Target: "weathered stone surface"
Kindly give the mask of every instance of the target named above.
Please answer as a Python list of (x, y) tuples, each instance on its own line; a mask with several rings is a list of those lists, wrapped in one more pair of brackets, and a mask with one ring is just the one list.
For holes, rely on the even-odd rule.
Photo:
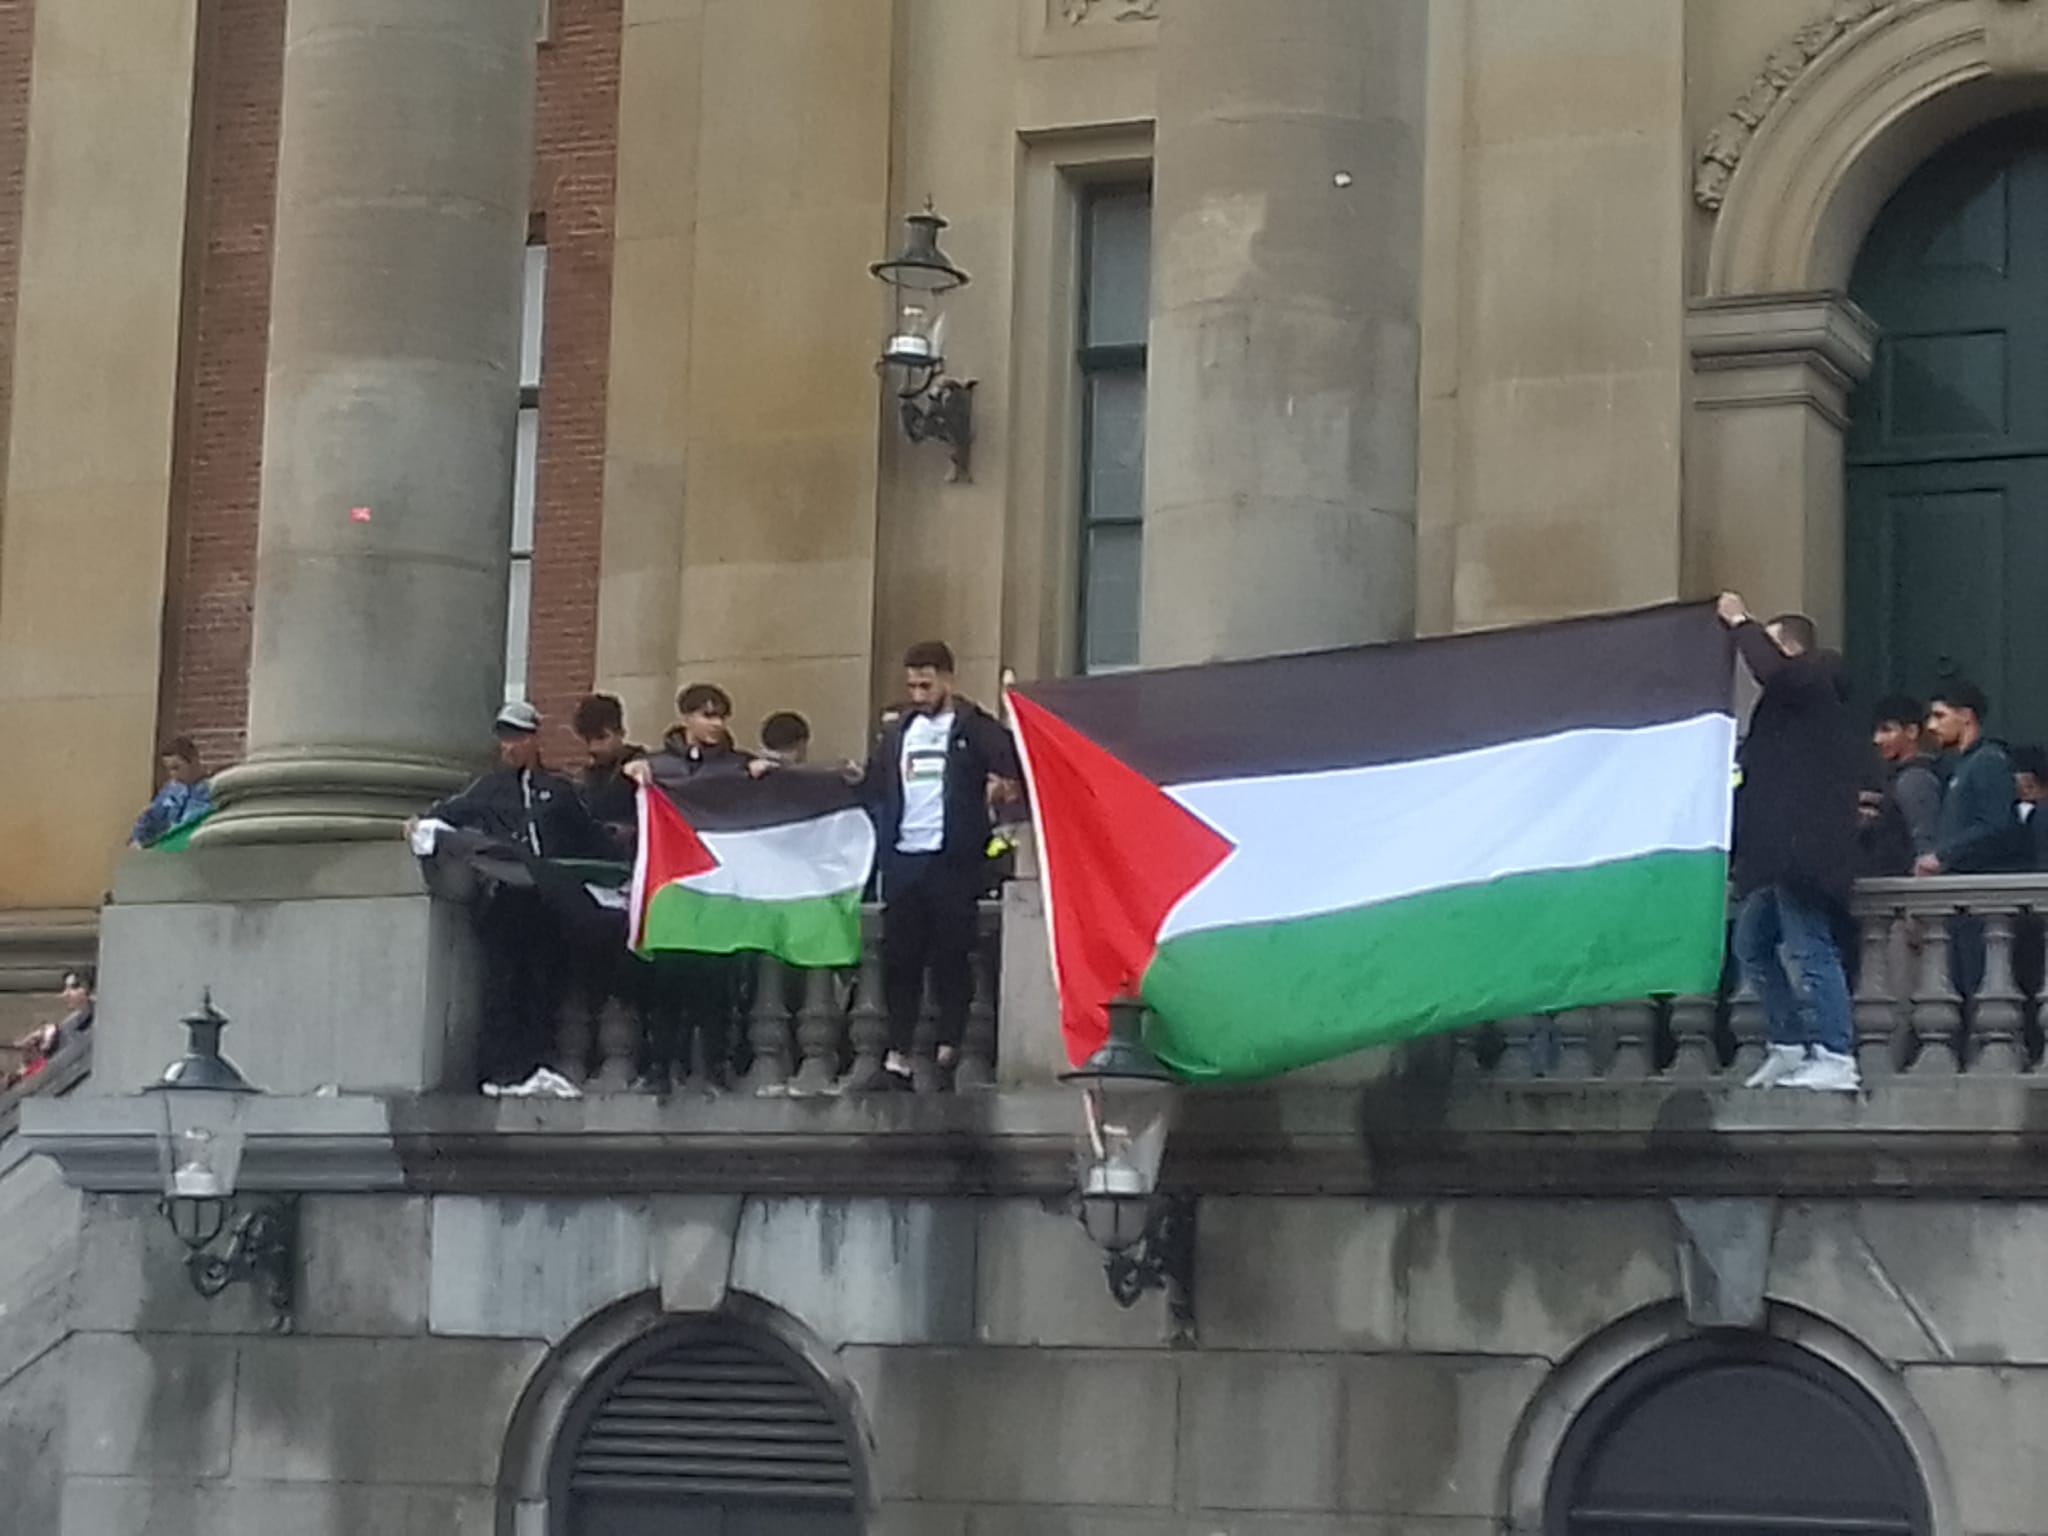
[(544, 1348), (528, 1342), (304, 1339), (244, 1340), (234, 1427), (234, 1468), (237, 1479), (256, 1481), (382, 1483), (445, 1487), (489, 1487), (497, 1476), (509, 1414)]
[(657, 1279), (650, 1251), (648, 1207), (639, 1201), (553, 1199), (537, 1200), (442, 1196), (433, 1200), (429, 1323), (434, 1334), (557, 1340), (598, 1308), (653, 1286)]
[(7, 1521), (17, 1522), (11, 1528), (26, 1532), (57, 1531), (63, 1494), (66, 1411), (70, 1387), (68, 1348), (60, 1345), (0, 1384), (0, 1466), (7, 1469), (3, 1498)]
[(1670, 1202), (1678, 1233), (1678, 1263), (1687, 1315), (1694, 1327), (1759, 1328), (1765, 1322), (1767, 1279), (1776, 1213), (1775, 1202), (1765, 1199), (1678, 1199)]
[(496, 1499), (486, 1490), (467, 1491), (396, 1488), (354, 1484), (319, 1486), (210, 1484), (201, 1486), (171, 1482), (122, 1479), (73, 1479), (66, 1489), (64, 1536), (240, 1536), (424, 1536), (493, 1536)]
[(1589, 1334), (1644, 1305), (1679, 1294), (1673, 1227), (1669, 1210), (1653, 1202), (1448, 1200), (1417, 1207), (1408, 1242), (1406, 1343), (1415, 1350), (1563, 1357)]
[(1893, 1360), (1940, 1362), (1949, 1360), (2048, 1363), (2048, 1315), (2035, 1301), (2041, 1275), (2048, 1272), (2048, 1209), (2018, 1202), (1917, 1201), (1820, 1202), (1788, 1208), (1782, 1215), (1771, 1294), (1827, 1316)]
[(2048, 1510), (2048, 1461), (2040, 1457), (2041, 1425), (2048, 1420), (2048, 1371), (2010, 1368), (1910, 1366), (1904, 1373), (1907, 1389), (1922, 1407), (1946, 1458), (1963, 1528), (1979, 1536), (2019, 1536), (2041, 1530), (2043, 1510)]
[(237, 1344), (229, 1341), (158, 1335), (139, 1339), (115, 1334), (82, 1334), (66, 1345), (66, 1373), (72, 1383), (63, 1461), (66, 1474), (199, 1479), (226, 1475), (235, 1423)]
[(1542, 1361), (1418, 1356), (1359, 1357), (1342, 1362), (1345, 1438), (1342, 1459), (1342, 1507), (1365, 1513), (1408, 1516), (1481, 1516), (1494, 1514), (1504, 1456), (1519, 1418), (1547, 1371)]
[(742, 1213), (733, 1261), (732, 1287), (784, 1307), (830, 1343), (967, 1343), (972, 1337), (975, 1284), (975, 1209), (972, 1201), (749, 1199)]
[(652, 1256), (665, 1312), (712, 1311), (724, 1299), (730, 1279), (737, 1232), (743, 1200), (738, 1195), (660, 1198), (652, 1203)]
[(38, 1157), (19, 1162), (0, 1178), (0, 1266), (0, 1384), (45, 1352), (68, 1324), (78, 1252), (81, 1198), (64, 1184), (51, 1161)]
[(910, 1349), (856, 1347), (841, 1356), (860, 1393), (864, 1416), (876, 1439), (874, 1474), (878, 1498), (990, 1503), (1045, 1503), (1169, 1507), (1173, 1499), (1176, 1363), (1164, 1353), (990, 1349)]
[(1313, 1350), (1389, 1349), (1399, 1347), (1405, 1326), (1405, 1299), (1400, 1280), (1407, 1206), (1388, 1202), (1291, 1199), (1227, 1198), (1202, 1200), (1198, 1217), (1197, 1306), (1201, 1338), (1208, 1347)]
[(371, 1195), (307, 1197), (300, 1205), (301, 1277), (294, 1328), (302, 1334), (404, 1335), (424, 1332), (428, 1321), (430, 1233), (430, 1201), (417, 1196)]
[(169, 1334), (183, 1333), (234, 1334), (269, 1332), (273, 1315), (257, 1289), (239, 1284), (209, 1300), (193, 1289), (186, 1266), (186, 1249), (157, 1208), (155, 1196), (101, 1196), (87, 1201), (80, 1215), (79, 1263), (74, 1284), (73, 1322), (79, 1329), (120, 1333)]
[(1079, 1345), (1113, 1347), (1159, 1346), (1165, 1342), (1167, 1325), (1163, 1293), (1150, 1291), (1128, 1310), (1116, 1305), (1103, 1275), (1103, 1255), (1072, 1215), (1028, 1201), (985, 1203), (980, 1210), (975, 1338), (981, 1343), (1003, 1345)]
[(1180, 1502), (1185, 1506), (1237, 1510), (1309, 1511), (1337, 1509), (1343, 1418), (1338, 1363), (1332, 1359), (1246, 1353), (1191, 1356), (1182, 1363), (1179, 1436)]

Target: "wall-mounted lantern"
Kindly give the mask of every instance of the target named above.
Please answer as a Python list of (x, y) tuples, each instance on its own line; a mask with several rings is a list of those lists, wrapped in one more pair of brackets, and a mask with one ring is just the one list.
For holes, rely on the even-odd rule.
[(291, 1326), (297, 1209), (292, 1201), (267, 1201), (237, 1210), (238, 1175), (245, 1143), (247, 1109), (259, 1092), (221, 1052), (221, 1034), (229, 1022), (208, 999), (182, 1023), (187, 1035), (186, 1053), (144, 1091), (155, 1096), (161, 1111), (156, 1132), (162, 1187), (160, 1210), (186, 1248), (188, 1276), (199, 1294), (211, 1299), (241, 1280), (258, 1285), (275, 1314), (275, 1326), (281, 1331)]
[(1082, 1120), (1078, 1144), (1078, 1203), (1080, 1223), (1105, 1254), (1105, 1273), (1113, 1298), (1127, 1308), (1149, 1290), (1164, 1289), (1177, 1343), (1192, 1340), (1194, 1328), (1195, 1201), (1191, 1196), (1160, 1194), (1158, 1176), (1179, 1093), (1179, 1079), (1143, 1044), (1143, 1004), (1124, 998), (1109, 1004), (1109, 1037), (1083, 1066), (1060, 1076), (1081, 1088)]
[(887, 286), (889, 294), (888, 336), (879, 365), (895, 375), (901, 423), (911, 442), (938, 441), (950, 448), (952, 480), (970, 479), (974, 380), (961, 381), (944, 375), (944, 295), (967, 284), (971, 278), (940, 250), (939, 235), (948, 226), (927, 201), (924, 211), (906, 217), (906, 241), (898, 256), (872, 264), (869, 271)]

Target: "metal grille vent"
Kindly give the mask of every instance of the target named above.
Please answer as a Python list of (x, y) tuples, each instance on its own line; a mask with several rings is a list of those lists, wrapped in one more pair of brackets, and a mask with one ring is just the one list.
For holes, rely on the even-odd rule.
[(849, 1506), (855, 1502), (855, 1473), (840, 1422), (814, 1385), (781, 1360), (741, 1341), (702, 1339), (685, 1342), (642, 1363), (622, 1377), (590, 1419), (576, 1448), (570, 1479), (571, 1492), (588, 1496), (631, 1495), (702, 1500), (760, 1499)]

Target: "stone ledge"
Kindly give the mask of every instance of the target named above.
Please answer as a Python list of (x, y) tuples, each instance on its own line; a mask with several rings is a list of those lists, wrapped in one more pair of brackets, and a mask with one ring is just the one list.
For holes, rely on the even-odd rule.
[[(2048, 1098), (2026, 1078), (1887, 1083), (1863, 1098), (1641, 1085), (1469, 1089), (1398, 1078), (1366, 1087), (1193, 1092), (1170, 1145), (1167, 1181), (1210, 1195), (1863, 1195), (1944, 1193), (2048, 1197)], [(1072, 1187), (1073, 1104), (1067, 1092), (1049, 1088), (974, 1095), (858, 1099), (640, 1098), (500, 1102), (456, 1096), (265, 1098), (253, 1106), (242, 1181), (247, 1189), (563, 1195), (748, 1193), (865, 1196), (995, 1195), (1057, 1197)], [(72, 1184), (102, 1193), (153, 1190), (158, 1178), (151, 1105), (126, 1095), (34, 1101), (23, 1106), (24, 1144), (56, 1159)]]

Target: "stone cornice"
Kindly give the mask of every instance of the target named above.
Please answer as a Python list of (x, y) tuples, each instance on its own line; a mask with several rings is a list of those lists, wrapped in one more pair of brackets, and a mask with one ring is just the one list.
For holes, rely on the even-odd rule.
[[(1902, 1195), (1935, 1193), (2048, 1198), (2048, 1086), (2020, 1076), (1887, 1082), (1861, 1098), (1747, 1091), (1732, 1085), (1455, 1083), (1412, 1075), (1359, 1088), (1296, 1088), (1190, 1093), (1169, 1154), (1168, 1181), (1207, 1194), (1430, 1196)], [(972, 1196), (1059, 1198), (1072, 1188), (1071, 1104), (1066, 1093), (1049, 1089), (937, 1099), (833, 1100), (603, 1100), (497, 1103), (464, 1097), (272, 1099), (253, 1106), (242, 1183), (251, 1191), (381, 1191), (579, 1197), (681, 1193), (736, 1193), (885, 1198)], [(76, 1097), (24, 1105), (23, 1136), (76, 1186), (98, 1192), (153, 1191), (158, 1177), (151, 1107), (138, 1097)]]

